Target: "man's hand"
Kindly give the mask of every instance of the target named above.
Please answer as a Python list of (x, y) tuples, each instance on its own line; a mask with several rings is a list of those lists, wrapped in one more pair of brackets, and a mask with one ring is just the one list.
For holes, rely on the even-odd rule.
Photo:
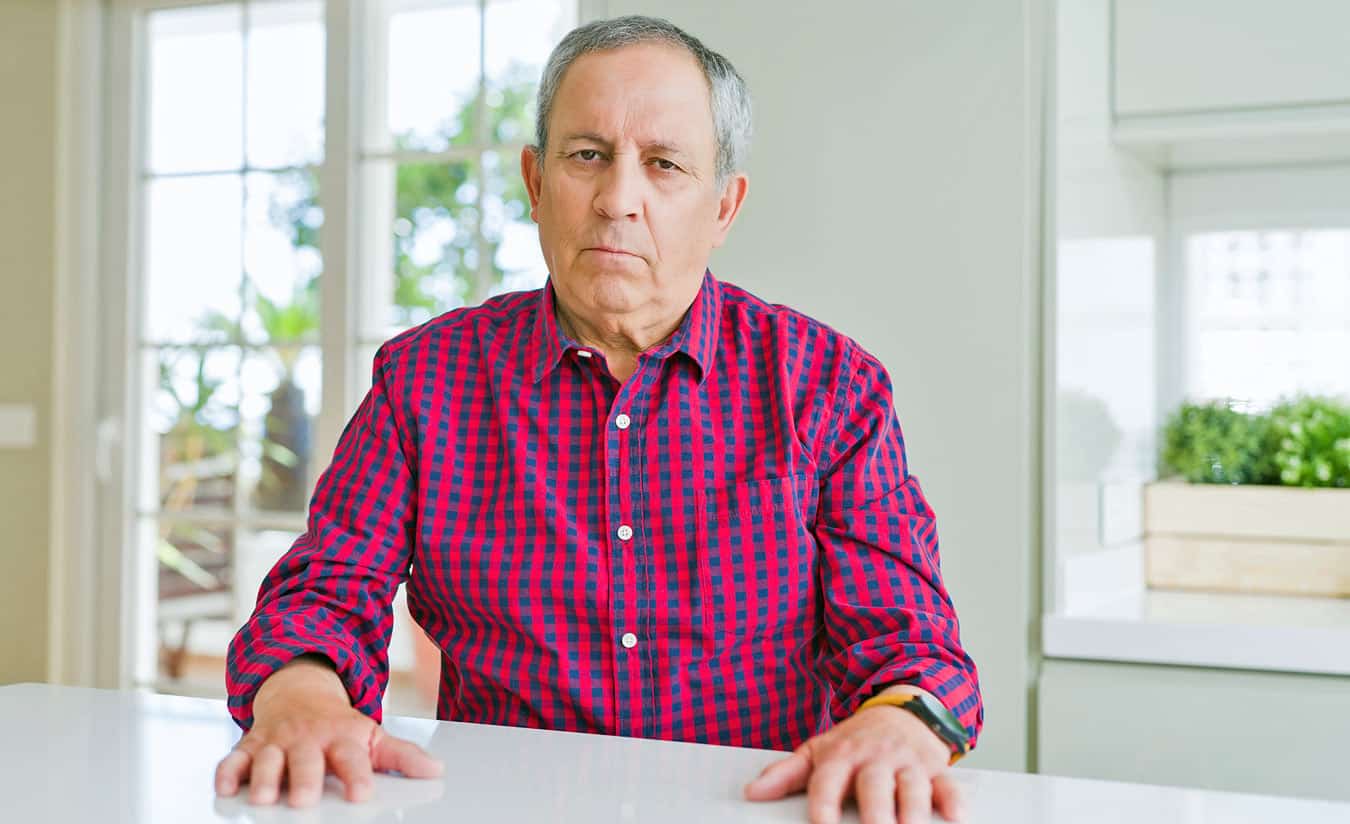
[(748, 800), (772, 800), (807, 788), (810, 824), (834, 824), (839, 821), (845, 797), (850, 794), (856, 798), (862, 824), (895, 824), (897, 806), (900, 824), (928, 824), (933, 809), (949, 821), (959, 821), (962, 814), (958, 788), (947, 773), (951, 750), (913, 714), (896, 706), (878, 705), (861, 711), (823, 733), (802, 743), (791, 756), (770, 765), (744, 789)]
[(333, 771), (345, 786), (347, 801), (367, 801), (373, 789), (373, 770), (396, 770), (412, 778), (434, 778), (442, 774), (442, 764), (413, 743), (389, 735), (369, 717), (353, 708), (341, 681), (330, 665), (299, 658), (272, 675), (260, 687), (254, 699), (254, 725), (218, 765), (214, 780), (217, 794), (231, 797), (245, 781), (250, 784), (249, 803), (266, 805), (278, 801), (284, 776), (289, 786), (289, 804), (293, 807), (309, 806), (320, 800), (325, 774)]

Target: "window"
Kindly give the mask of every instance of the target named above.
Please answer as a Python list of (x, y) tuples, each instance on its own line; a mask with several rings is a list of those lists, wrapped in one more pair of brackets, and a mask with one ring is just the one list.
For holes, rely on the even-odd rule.
[[(576, 22), (576, 0), (272, 0), (168, 5), (154, 0), (128, 0), (127, 26), (116, 26), (137, 110), (125, 114), (133, 158), (125, 230), (134, 242), (128, 283), (137, 305), (126, 344), (135, 354), (127, 375), (135, 458), (122, 508), (136, 563), (133, 681), (183, 691), (222, 689), (219, 669), (204, 673), (197, 687), (186, 681), (192, 654), (218, 657), (254, 604), (260, 579), (303, 529), (308, 498), (344, 424), (368, 386), (373, 351), (388, 337), (447, 311), (505, 291), (540, 287), (547, 276), (518, 169), (520, 149), (533, 138), (536, 82), (550, 49)], [(410, 666), (410, 642), (397, 631), (390, 657), (396, 670)]]
[(1282, 397), (1305, 393), (1350, 396), (1350, 257), (1350, 229), (1272, 229), (1195, 233), (1186, 238), (1186, 275), (1190, 296), (1187, 323), (1190, 357), (1187, 391), (1191, 397), (1210, 399), (1233, 398), (1255, 409), (1268, 409)]
[(371, 90), (362, 118), (360, 224), (369, 229), (362, 252), (363, 294), (358, 329), (364, 363), (390, 335), (455, 307), (477, 304), (492, 294), (541, 286), (546, 274), (519, 169), (520, 150), (533, 140), (536, 84), (551, 47), (575, 24), (575, 6), (562, 0), (463, 0), (437, 3), (383, 0), (366, 5), (364, 73), (366, 87)]
[(261, 4), (221, 4), (149, 12), (145, 18), (146, 134), (139, 199), (143, 205), (143, 266), (139, 285), (140, 457), (133, 512), (140, 553), (155, 562), (143, 592), (157, 592), (158, 673), (171, 678), (181, 675), (196, 632), (199, 649), (222, 649), (247, 598), (241, 576), (277, 554), (300, 529), (313, 472), (312, 437), (320, 407), (321, 357), (318, 345), (318, 290), (323, 267), (316, 240), (323, 214), (316, 200), (317, 167), (323, 160), (325, 31), (319, 2), (282, 2)]

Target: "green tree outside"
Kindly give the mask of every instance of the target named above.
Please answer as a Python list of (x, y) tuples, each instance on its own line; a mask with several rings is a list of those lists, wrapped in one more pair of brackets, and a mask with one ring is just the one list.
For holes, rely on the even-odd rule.
[[(396, 169), (393, 258), (393, 295), (373, 297), (390, 301), (392, 327), (413, 326), (455, 306), (479, 303), (499, 288), (510, 273), (497, 260), (502, 240), (501, 223), (528, 219), (528, 195), (516, 167), (515, 155), (484, 158), (482, 180), (471, 179), (472, 163), (402, 163)], [(316, 343), (320, 322), (319, 274), (299, 281), (289, 297), (273, 302), (244, 277), (242, 318), (230, 318), (213, 311), (199, 318), (200, 339), (225, 346), (244, 340), (245, 318), (260, 328), (275, 358), (280, 382), (269, 395), (269, 409), (263, 423), (260, 477), (251, 502), (260, 510), (295, 512), (305, 509), (312, 426), (295, 374), (301, 347)], [(161, 438), (161, 485), (164, 510), (189, 508), (202, 479), (190, 465), (203, 454), (214, 455), (217, 479), (221, 463), (230, 465), (227, 476), (233, 484), (238, 460), (238, 429), (221, 430), (204, 417), (203, 408), (217, 386), (205, 382), (206, 348), (175, 351), (171, 360), (197, 359), (188, 366), (197, 377), (198, 391), (190, 398), (179, 398), (170, 368), (160, 368), (161, 397), (178, 408), (166, 411), (174, 425)], [(501, 84), (490, 84), (482, 94), (484, 143), (517, 145), (532, 135), (535, 70), (516, 65)], [(321, 217), (317, 177), (308, 169), (286, 173), (281, 183), (293, 193), (269, 202), (269, 221), (289, 234), (293, 248), (318, 252)], [(165, 525), (158, 550), (165, 569), (204, 589), (212, 588), (206, 571), (172, 547)], [(443, 125), (450, 146), (463, 147), (474, 144), (478, 96), (469, 100)], [(415, 151), (418, 147), (411, 135), (398, 135), (394, 144), (401, 150)], [(491, 219), (479, 214), (477, 186), (486, 186), (482, 199)]]

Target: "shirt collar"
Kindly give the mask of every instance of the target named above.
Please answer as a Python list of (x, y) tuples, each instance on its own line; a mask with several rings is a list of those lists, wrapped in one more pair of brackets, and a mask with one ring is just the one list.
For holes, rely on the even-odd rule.
[[(723, 299), (719, 282), (706, 269), (700, 289), (676, 331), (664, 344), (644, 354), (663, 360), (676, 352), (682, 352), (693, 361), (699, 370), (699, 385), (705, 382), (714, 362)], [(561, 329), (556, 316), (556, 293), (550, 276), (541, 292), (527, 357), (532, 382), (537, 383), (554, 368), (567, 351), (584, 348)]]

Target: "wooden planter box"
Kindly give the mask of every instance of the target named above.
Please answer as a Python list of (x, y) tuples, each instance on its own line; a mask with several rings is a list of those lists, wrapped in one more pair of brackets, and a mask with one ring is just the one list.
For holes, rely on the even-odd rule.
[(1272, 486), (1233, 486), (1194, 484), (1176, 481), (1162, 481), (1144, 487), (1144, 537), (1148, 587), (1154, 588), (1332, 597), (1350, 597), (1350, 489), (1314, 489)]

